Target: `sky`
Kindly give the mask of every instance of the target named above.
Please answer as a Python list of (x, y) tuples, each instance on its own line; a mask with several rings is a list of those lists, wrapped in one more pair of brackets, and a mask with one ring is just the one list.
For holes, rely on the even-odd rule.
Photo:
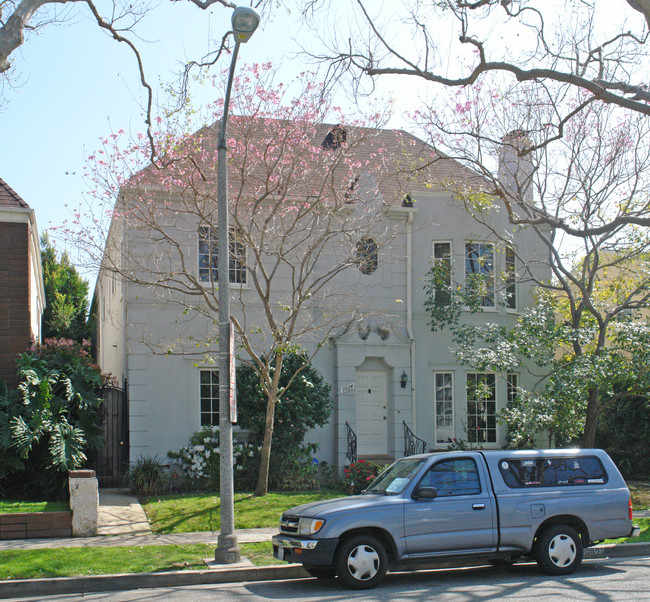
[[(145, 99), (134, 57), (127, 47), (112, 40), (91, 21), (88, 11), (75, 7), (60, 14), (65, 18), (63, 23), (49, 26), (30, 36), (25, 44), (12, 55), (14, 86), (3, 90), (4, 101), (0, 106), (0, 175), (35, 211), (39, 232), (61, 224), (82, 202), (89, 185), (82, 176), (85, 158), (100, 147), (99, 139), (121, 128), (132, 134), (144, 131), (143, 107)], [(218, 6), (204, 12), (188, 2), (160, 2), (137, 27), (141, 38), (138, 42), (148, 80), (153, 84), (175, 81), (186, 60), (200, 58), (208, 47), (210, 38), (218, 40), (230, 29), (231, 10)], [(238, 64), (272, 61), (288, 79), (306, 67), (305, 60), (296, 58), (299, 46), (311, 44), (305, 28), (300, 26), (297, 13), (277, 8), (271, 21), (264, 22), (248, 43), (241, 46)], [(207, 86), (196, 91), (194, 102), (210, 102), (216, 92)], [(57, 248), (68, 251), (75, 262), (76, 249), (57, 240)], [(99, 1), (106, 12), (110, 3)], [(92, 279), (92, 273), (84, 272), (85, 276)]]
[[(116, 43), (91, 22), (84, 10), (74, 10), (65, 24), (47, 27), (40, 35), (33, 35), (13, 58), (19, 84), (11, 90), (5, 89), (6, 103), (0, 114), (0, 175), (35, 211), (40, 232), (70, 216), (69, 208), (78, 206), (87, 187), (82, 175), (85, 158), (99, 147), (99, 138), (121, 128), (133, 133), (145, 130), (142, 107), (145, 99), (139, 80), (135, 60), (125, 45)], [(159, 4), (139, 29), (147, 39), (139, 42), (149, 82), (173, 81), (184, 57), (199, 58), (205, 50), (211, 30), (219, 38), (230, 29), (230, 10), (217, 7), (206, 14), (187, 2)], [(240, 61), (255, 62), (267, 59), (269, 47), (277, 58), (281, 57), (284, 36), (277, 36), (267, 28), (257, 32), (250, 42), (241, 48)], [(289, 23), (285, 18), (282, 27)]]
[[(120, 129), (133, 133), (144, 131), (143, 109), (144, 97), (134, 59), (127, 47), (112, 40), (92, 22), (87, 10), (74, 6), (62, 9), (62, 24), (48, 26), (39, 33), (30, 35), (28, 40), (12, 57), (15, 67), (13, 88), (4, 88), (0, 104), (0, 176), (35, 210), (39, 231), (61, 224), (82, 201), (88, 185), (83, 178), (84, 159), (98, 148), (100, 138)], [(173, 81), (186, 59), (201, 57), (211, 38), (219, 40), (230, 28), (230, 10), (217, 5), (204, 12), (188, 2), (171, 2), (163, 0), (138, 24), (139, 43), (148, 79), (153, 84)], [(296, 56), (300, 46), (312, 46), (317, 43), (299, 23), (299, 13), (281, 8), (274, 10), (273, 19), (265, 21), (249, 42), (241, 47), (238, 64), (272, 61), (288, 79), (306, 67), (305, 59)], [(396, 110), (391, 127), (406, 127), (405, 115), (425, 93), (426, 85), (412, 78), (384, 79), (374, 98), (396, 98)], [(195, 103), (213, 101), (214, 90), (210, 87), (196, 90)], [(334, 9), (343, 10), (350, 5), (349, 0), (331, 0)], [(335, 26), (342, 14), (331, 12), (331, 26)], [(107, 0), (98, 0), (105, 13), (112, 4)], [(382, 19), (391, 20), (393, 16), (382, 7)], [(452, 66), (455, 58), (451, 53), (446, 59)], [(345, 104), (343, 89), (337, 102)], [(71, 255), (75, 261), (75, 248), (67, 248)], [(380, 3), (373, 0), (372, 7), (379, 10)], [(436, 34), (443, 40), (445, 32)]]

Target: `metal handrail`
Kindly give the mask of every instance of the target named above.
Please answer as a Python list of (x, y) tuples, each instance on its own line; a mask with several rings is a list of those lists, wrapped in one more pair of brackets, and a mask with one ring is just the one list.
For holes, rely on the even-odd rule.
[(404, 456), (410, 456), (425, 453), (426, 451), (426, 441), (416, 436), (407, 425), (405, 421), (403, 421), (404, 431)]
[(347, 451), (346, 456), (350, 463), (351, 464), (357, 461), (357, 436), (352, 429), (346, 420), (347, 444)]

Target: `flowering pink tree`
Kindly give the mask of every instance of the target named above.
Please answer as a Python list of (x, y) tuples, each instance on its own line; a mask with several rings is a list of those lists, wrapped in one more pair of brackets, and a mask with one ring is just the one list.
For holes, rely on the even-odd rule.
[[(266, 494), (275, 407), (291, 385), (279, 388), (284, 353), (299, 346), (310, 349), (306, 363), (334, 331), (342, 332), (370, 310), (361, 298), (349, 295), (343, 274), (359, 267), (396, 235), (397, 223), (385, 218), (386, 204), (400, 197), (400, 178), (430, 156), (415, 158), (412, 138), (378, 130), (386, 115), (377, 112), (365, 121), (348, 119), (325, 99), (323, 88), (304, 75), (290, 85), (274, 84), (270, 65), (254, 65), (234, 82), (229, 137), (230, 280), (233, 299), (233, 320), (242, 360), (250, 363), (257, 372), (268, 402), (262, 456), (256, 494)], [(89, 174), (96, 185), (91, 228), (83, 228), (80, 214), (72, 236), (105, 271), (116, 272), (125, 282), (140, 286), (166, 303), (179, 305), (184, 316), (201, 316), (211, 325), (219, 311), (216, 252), (217, 135), (222, 106), (221, 99), (201, 113), (205, 125), (190, 135), (188, 122), (178, 118), (161, 125), (156, 138), (161, 163), (146, 166), (130, 176), (125, 175), (146, 164), (148, 150), (145, 138), (136, 140), (124, 151), (119, 150), (120, 133), (106, 140), (104, 149), (92, 156)], [(174, 342), (142, 338), (156, 352), (215, 354), (215, 334), (209, 329), (189, 340), (181, 335)], [(366, 249), (363, 242), (371, 235), (375, 248)], [(103, 230), (111, 228), (104, 247)], [(337, 125), (323, 125), (327, 118)]]
[[(648, 367), (643, 347), (648, 325), (644, 310), (650, 300), (650, 238), (646, 225), (650, 204), (650, 125), (646, 117), (594, 100), (587, 91), (563, 95), (560, 87), (532, 83), (525, 87), (476, 86), (460, 91), (450, 106), (434, 105), (417, 113), (417, 119), (436, 145), (480, 174), (484, 180), (479, 187), (451, 181), (447, 185), (475, 219), (489, 229), (510, 266), (502, 276), (516, 292), (517, 281), (532, 283), (540, 292), (534, 312), (522, 316), (516, 329), (505, 334), (492, 324), (481, 333), (456, 328), (459, 359), (482, 369), (505, 373), (525, 369), (526, 361), (537, 382), (537, 396), (528, 397), (539, 408), (528, 424), (539, 427), (549, 420), (549, 407), (562, 407), (560, 426), (572, 437), (580, 435), (584, 446), (594, 446), (598, 418), (615, 400), (646, 394)], [(523, 229), (547, 254), (526, 263), (512, 240), (512, 229)], [(435, 321), (460, 315), (431, 301)], [(510, 217), (508, 231), (494, 225), (497, 211)], [(452, 290), (450, 306), (457, 302), (461, 312), (469, 305)], [(637, 365), (629, 371), (631, 357), (637, 357)], [(563, 115), (560, 126), (554, 125), (558, 115)]]

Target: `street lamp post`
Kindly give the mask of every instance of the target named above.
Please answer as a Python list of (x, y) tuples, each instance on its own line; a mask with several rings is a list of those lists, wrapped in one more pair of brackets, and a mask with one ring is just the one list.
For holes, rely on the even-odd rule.
[(260, 16), (253, 8), (240, 6), (232, 12), (232, 29), (235, 40), (235, 45), (231, 61), (218, 144), (217, 203), (218, 239), (219, 366), (220, 486), (220, 511), (221, 525), (215, 557), (216, 563), (229, 564), (240, 562), (240, 551), (234, 529), (233, 439), (232, 434), (231, 397), (234, 393), (230, 375), (235, 366), (230, 347), (231, 326), (230, 322), (229, 243), (228, 175), (227, 164), (227, 120), (233, 77), (240, 44), (248, 41), (259, 24)]

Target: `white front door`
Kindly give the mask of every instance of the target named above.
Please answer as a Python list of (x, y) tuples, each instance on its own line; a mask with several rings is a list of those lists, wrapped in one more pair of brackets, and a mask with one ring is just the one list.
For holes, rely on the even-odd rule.
[(388, 453), (387, 429), (388, 419), (386, 385), (386, 374), (382, 372), (359, 372), (357, 373), (356, 392), (356, 427), (358, 451), (358, 455), (384, 455)]

